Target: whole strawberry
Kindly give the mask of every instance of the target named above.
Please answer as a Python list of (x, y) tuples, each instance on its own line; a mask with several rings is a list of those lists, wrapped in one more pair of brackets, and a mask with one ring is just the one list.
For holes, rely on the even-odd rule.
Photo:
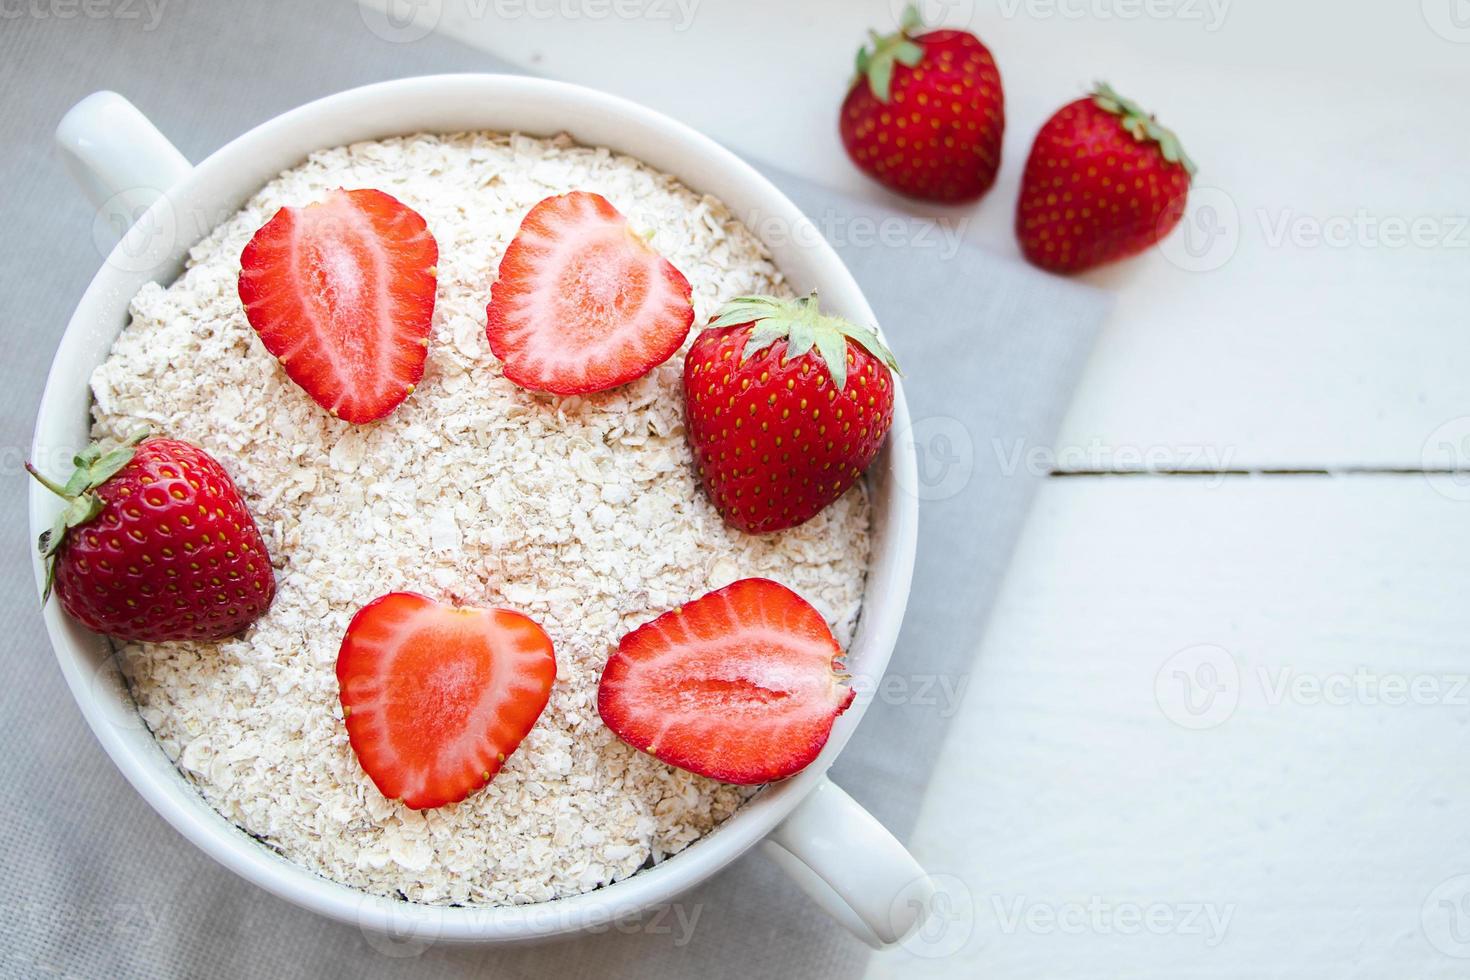
[(895, 360), (873, 330), (821, 313), (814, 293), (801, 301), (758, 296), (738, 298), (725, 305), (692, 344), (685, 362), (683, 379), (687, 435), (705, 492), (727, 523), (749, 533), (774, 532), (804, 523), (843, 494), (859, 478), (877, 452), (892, 422)]
[(850, 158), (864, 172), (891, 189), (913, 197), (947, 203), (975, 200), (992, 186), (999, 168), (1004, 124), (1003, 93), (998, 69), (988, 49), (972, 33), (944, 28), (916, 35), (921, 25), (917, 9), (911, 5), (904, 12), (900, 32), (887, 36), (872, 35), (873, 48), (863, 47), (857, 55), (857, 75), (841, 109), (839, 127), (842, 141)]
[(1044, 124), (1037, 136), (1024, 171), (1016, 222), (1017, 233), (1025, 258), (1043, 269), (1063, 273), (1077, 272), (1134, 255), (1164, 238), (1181, 220), (1195, 167), (1174, 135), (1132, 101), (1118, 96), (1109, 86), (1100, 83), (1091, 96), (1066, 105)]
[(95, 444), (74, 458), (76, 469), (65, 485), (55, 484), (27, 463), (31, 475), (68, 503), (50, 530), (42, 534), (38, 546), (49, 563), (44, 599), (54, 590), (66, 611), (90, 629), (121, 639), (148, 642), (220, 639), (243, 629), (270, 607), (276, 584), (264, 541), (229, 476), (216, 460), (196, 446), (169, 438), (146, 439), (141, 433), (106, 454)]

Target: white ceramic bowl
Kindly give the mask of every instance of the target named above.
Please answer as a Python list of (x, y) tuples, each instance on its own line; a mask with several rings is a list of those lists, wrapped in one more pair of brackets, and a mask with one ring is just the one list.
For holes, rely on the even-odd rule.
[[(778, 265), (798, 290), (818, 288), (825, 307), (860, 322), (877, 322), (850, 273), (797, 208), (755, 170), (709, 139), (655, 112), (609, 95), (566, 84), (514, 76), (448, 75), (406, 79), (358, 88), (307, 104), (256, 127), (193, 167), (130, 103), (113, 93), (97, 93), (72, 108), (56, 132), (64, 160), (98, 207), (97, 239), (123, 234), (85, 293), (59, 345), (39, 411), (32, 458), (52, 462), (86, 445), (89, 422), (89, 377), (126, 323), (129, 300), (146, 281), (170, 282), (179, 274), (187, 250), (272, 178), (318, 149), (407, 133), (493, 130), (545, 135), (566, 131), (581, 143), (620, 150), (723, 200), (737, 216), (757, 214), (793, 232), (769, 244)], [(178, 773), (139, 719), (105, 641), (66, 617), (53, 600), (44, 616), (62, 671), (87, 721), (117, 766), (148, 802), (187, 838), (242, 877), (305, 908), (374, 932), (453, 942), (519, 941), (609, 924), (671, 899), (710, 876), (760, 841), (842, 923), (874, 946), (898, 941), (920, 922), (932, 891), (928, 878), (898, 842), (824, 775), (860, 721), (867, 703), (861, 698), (838, 721), (824, 753), (801, 774), (767, 788), (712, 833), (669, 860), (595, 892), (535, 905), (495, 908), (439, 908), (374, 897), (319, 876), (276, 855), (216, 813)], [(907, 442), (890, 437), (868, 475), (874, 502), (873, 553), (859, 629), (847, 657), (850, 671), (875, 681), (887, 667), (911, 585), (917, 522), (913, 453)], [(35, 485), (29, 502), (32, 539), (52, 522), (57, 501)], [(905, 433), (910, 424), (903, 392), (897, 390), (893, 432)]]

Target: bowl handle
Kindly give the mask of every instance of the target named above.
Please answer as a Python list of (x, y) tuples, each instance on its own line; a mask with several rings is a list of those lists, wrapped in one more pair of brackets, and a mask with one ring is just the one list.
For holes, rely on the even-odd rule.
[(113, 91), (98, 91), (81, 100), (68, 111), (57, 127), (55, 139), (67, 169), (99, 212), (99, 217), (119, 240), (136, 218), (191, 170), (190, 162), (132, 103)]
[(798, 807), (763, 842), (763, 850), (796, 880), (797, 884), (839, 922), (875, 949), (898, 943), (919, 926), (928, 913), (935, 890), (932, 881), (903, 845), (854, 799), (824, 776)]

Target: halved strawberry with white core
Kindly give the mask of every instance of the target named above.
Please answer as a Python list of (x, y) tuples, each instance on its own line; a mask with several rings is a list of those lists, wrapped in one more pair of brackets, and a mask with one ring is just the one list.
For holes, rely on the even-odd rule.
[(504, 362), (504, 376), (524, 388), (564, 395), (596, 392), (635, 380), (673, 355), (682, 345), (694, 320), (690, 285), (684, 276), (630, 227), (625, 217), (602, 196), (584, 190), (544, 199), (531, 209), (503, 256), (487, 310), (487, 336), (492, 352)]
[(284, 207), (258, 230), (242, 253), (238, 291), (248, 319), (266, 347), (279, 360), (290, 378), (333, 415), (357, 424), (388, 416), (413, 390), (423, 375), (435, 298), (438, 247), (421, 215), (381, 190), (335, 190), (322, 201), (302, 208)]
[(606, 725), (627, 743), (677, 767), (729, 783), (756, 784), (790, 776), (814, 761), (827, 741), (834, 722), (855, 697), (838, 672), (841, 652), (822, 615), (796, 593), (774, 581), (753, 578), (736, 582), (664, 614), (624, 636), (605, 667), (598, 693), (598, 709)]
[(383, 795), (414, 809), (432, 808), (464, 799), (469, 793), (487, 784), (528, 734), (548, 702), (556, 671), (552, 642), (533, 620), (512, 611), (447, 606), (416, 593), (387, 593), (362, 608), (352, 619), (339, 653), (336, 670), (349, 739), (360, 763)]

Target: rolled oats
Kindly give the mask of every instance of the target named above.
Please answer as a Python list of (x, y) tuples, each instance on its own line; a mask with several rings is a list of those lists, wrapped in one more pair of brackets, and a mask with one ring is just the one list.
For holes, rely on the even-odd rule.
[[(142, 716), (169, 757), (218, 812), (281, 854), (331, 879), (375, 893), (429, 903), (498, 904), (534, 902), (589, 891), (677, 852), (731, 815), (752, 792), (669, 767), (621, 743), (599, 721), (595, 692), (606, 657), (623, 633), (678, 603), (744, 576), (772, 577), (799, 591), (824, 614), (845, 646), (857, 619), (868, 555), (869, 504), (860, 485), (802, 528), (759, 539), (728, 529), (698, 489), (683, 432), (679, 354), (637, 382), (598, 395), (557, 399), (525, 392), (504, 379), (484, 337), (485, 307), (499, 258), (529, 207), (545, 196), (581, 187), (607, 196), (688, 277), (700, 323), (724, 300), (746, 293), (790, 293), (762, 244), (719, 203), (628, 157), (555, 139), (475, 133), (413, 136), (325, 150), (270, 183), (191, 251), (187, 270), (174, 284), (144, 287), (132, 302), (132, 320), (93, 377), (95, 436), (119, 437), (143, 423), (206, 448), (229, 470), (260, 525), (277, 569), (279, 591), (271, 609), (244, 635), (217, 643), (128, 644), (121, 660)], [(359, 767), (342, 722), (334, 666), (344, 628), (359, 606), (393, 589), (418, 591), (439, 599), (514, 608), (540, 621), (554, 642), (559, 673), (549, 705), (535, 728), (490, 785), (457, 805), (420, 813), (383, 798)], [(287, 378), (250, 329), (236, 294), (240, 251), (279, 206), (307, 204), (339, 186), (381, 188), (422, 213), (439, 244), (438, 291), (427, 370), (417, 390), (386, 420), (359, 428), (332, 418)]]

